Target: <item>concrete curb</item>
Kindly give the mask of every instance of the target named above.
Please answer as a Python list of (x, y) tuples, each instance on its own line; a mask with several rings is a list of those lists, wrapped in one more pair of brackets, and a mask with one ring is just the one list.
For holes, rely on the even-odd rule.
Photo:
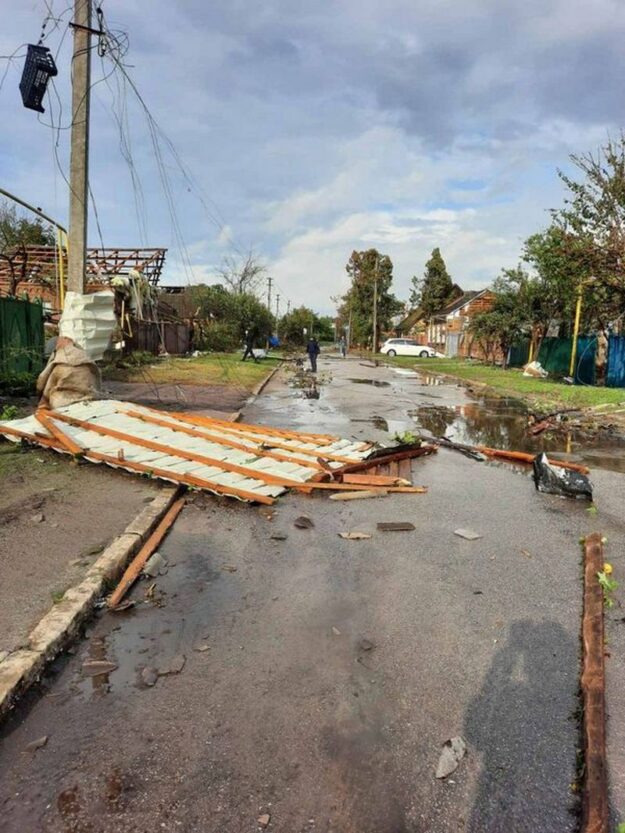
[(97, 601), (102, 595), (108, 582), (116, 578), (122, 571), (130, 558), (149, 535), (173, 502), (177, 489), (165, 488), (157, 495), (104, 551), (88, 571), (84, 579), (65, 593), (62, 600), (51, 608), (43, 617), (28, 636), (26, 646), (8, 655), (0, 664), (0, 719), (4, 718), (22, 694), (39, 679), (44, 668), (78, 633), (83, 622), (92, 611)]
[(258, 396), (269, 382), (282, 366), (282, 363), (280, 363), (269, 372), (267, 376), (256, 385), (252, 390), (252, 397)]

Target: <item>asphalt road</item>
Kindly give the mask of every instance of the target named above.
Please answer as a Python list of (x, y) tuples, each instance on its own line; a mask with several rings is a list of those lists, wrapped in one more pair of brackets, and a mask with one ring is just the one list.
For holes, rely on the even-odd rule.
[[(585, 505), (536, 493), (530, 477), (507, 466), (480, 464), (443, 449), (438, 455), (413, 462), (413, 481), (429, 485), (428, 495), (402, 495), (340, 504), (324, 497), (286, 496), (271, 510), (201, 496), (185, 509), (160, 552), (170, 561), (167, 574), (139, 584), (132, 595), (141, 604), (125, 613), (99, 616), (73, 654), (64, 657), (6, 727), (0, 750), (0, 831), (25, 831), (242, 833), (259, 829), (258, 818), (269, 813), (269, 831), (339, 833), (505, 833), (562, 833), (579, 829), (578, 800), (572, 789), (576, 768), (581, 581), (579, 536), (598, 527), (607, 533), (616, 571), (625, 541), (621, 524), (624, 476), (600, 471), (595, 476), (599, 512), (590, 516)], [(373, 424), (353, 422), (375, 416), (406, 423), (418, 393), (428, 393), (419, 380), (398, 377), (390, 370), (323, 358), (319, 369), (327, 376), (319, 400), (308, 400), (278, 380), (245, 411), (248, 420), (376, 438), (385, 436)], [(444, 741), (458, 735), (465, 739), (469, 753), (445, 781), (435, 779), (434, 772)], [(109, 658), (119, 666), (108, 677), (84, 678), (80, 666), (89, 658)], [(185, 666), (147, 686), (145, 667), (163, 670), (183, 654)], [(414, 532), (382, 533), (375, 528), (379, 521), (412, 520)], [(346, 541), (337, 533), (357, 530), (372, 533), (371, 540)], [(616, 753), (622, 730), (615, 711), (609, 743)], [(453, 535), (458, 527), (470, 527), (483, 537), (472, 542)], [(454, 386), (430, 387), (432, 396), (458, 397)], [(295, 529), (293, 520), (304, 513), (314, 521), (313, 529)], [(619, 772), (613, 773), (615, 814), (620, 809)], [(28, 743), (47, 736), (46, 744), (28, 751)], [(358, 384), (352, 378), (375, 380), (388, 385)]]

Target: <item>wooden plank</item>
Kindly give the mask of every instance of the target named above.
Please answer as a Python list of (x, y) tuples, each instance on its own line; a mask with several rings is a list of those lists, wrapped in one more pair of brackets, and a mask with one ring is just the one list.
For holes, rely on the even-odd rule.
[(330, 500), (342, 501), (363, 499), (376, 498), (387, 496), (388, 492), (383, 489), (372, 489), (374, 490), (354, 491), (346, 492), (334, 494), (330, 496)]
[(128, 590), (140, 574), (147, 561), (162, 541), (185, 504), (185, 497), (181, 496), (176, 499), (160, 522), (141, 548), (124, 573), (118, 585), (107, 601), (107, 606), (114, 609), (121, 601)]
[[(423, 445), (418, 448), (397, 452), (382, 456), (370, 457), (365, 460), (347, 465), (335, 470), (335, 474), (353, 473), (377, 469), (386, 466), (389, 462), (405, 459), (410, 459), (428, 455), (437, 452), (439, 446), (433, 445)], [(380, 469), (379, 473), (383, 473)]]
[(302, 491), (309, 492), (313, 490), (344, 491), (369, 491), (379, 488), (385, 492), (411, 494), (425, 494), (429, 490), (424, 486), (394, 486), (384, 485), (377, 487), (373, 484), (372, 485), (331, 482), (307, 482), (292, 488)]
[(84, 448), (76, 443), (56, 426), (50, 416), (49, 412), (39, 408), (35, 413), (35, 417), (40, 423), (70, 454), (74, 455), (83, 454)]
[[(524, 463), (528, 464), (532, 464), (536, 454), (532, 454), (523, 452), (489, 448), (484, 446), (475, 446), (475, 450), (485, 455), (490, 457)], [(585, 474), (589, 474), (589, 468), (580, 464), (566, 462), (548, 458), (551, 465), (579, 472)]]
[[(183, 425), (175, 426), (169, 422), (166, 426), (194, 437), (199, 437), (223, 446), (234, 448), (259, 457), (259, 450), (257, 445), (248, 445), (200, 430), (197, 428), (188, 428)], [(264, 449), (262, 456), (267, 457), (281, 461), (312, 468), (318, 471), (323, 471), (323, 466), (315, 461), (293, 457)], [(153, 418), (149, 418), (142, 412), (138, 412), (131, 410), (119, 410), (118, 412), (137, 419), (145, 421), (152, 421)]]
[(57, 440), (50, 437), (39, 434), (31, 434), (20, 429), (13, 428), (3, 424), (0, 428), (0, 434), (6, 434), (26, 440), (34, 444), (42, 445), (51, 448), (65, 452), (67, 451), (66, 447), (61, 445)]
[(585, 773), (582, 797), (582, 833), (608, 833), (609, 825), (607, 762), (606, 751), (604, 608), (603, 590), (597, 579), (597, 573), (603, 570), (603, 550), (601, 533), (594, 533), (585, 540), (584, 557), (584, 598), (582, 624), (582, 664), (581, 685), (583, 712), (583, 736)]
[(385, 486), (410, 485), (410, 482), (394, 476), (371, 474), (346, 473), (342, 479), (342, 483), (353, 484), (361, 484), (373, 486)]

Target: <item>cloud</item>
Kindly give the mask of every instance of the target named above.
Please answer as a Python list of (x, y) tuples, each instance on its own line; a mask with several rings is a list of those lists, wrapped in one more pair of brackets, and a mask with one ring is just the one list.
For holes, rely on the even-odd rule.
[[(420, 273), (432, 247), (440, 246), (456, 281), (469, 288), (484, 285), (503, 267), (516, 262), (523, 238), (548, 222), (547, 208), (559, 204), (563, 193), (555, 169), (567, 166), (568, 154), (593, 149), (619, 127), (624, 69), (625, 5), (619, 0), (419, 0), (331, 0), (294, 4), (285, 0), (269, 0), (255, 5), (236, 0), (153, 0), (148, 15), (141, 0), (107, 0), (105, 12), (112, 25), (129, 31), (128, 70), (157, 121), (175, 145), (192, 176), (191, 186), (164, 145), (160, 172), (142, 108), (117, 73), (93, 88), (91, 182), (105, 245), (162, 245), (170, 248), (164, 279), (171, 283), (191, 279), (186, 256), (193, 264), (193, 279), (210, 280), (225, 253), (253, 248), (269, 261), (282, 294), (295, 304), (307, 302), (329, 311), (331, 296), (345, 288), (344, 266), (352, 249), (376, 245), (388, 252), (395, 264), (396, 292), (406, 297), (412, 273)], [(53, 95), (43, 118), (21, 108), (17, 87), (21, 66), (12, 65), (0, 93), (0, 176), (6, 187), (66, 221), (68, 193), (52, 149), (57, 138), (60, 167), (67, 173), (69, 131), (52, 132), (49, 119), (68, 125), (71, 34), (59, 52), (56, 84), (63, 110)], [(19, 44), (38, 39), (43, 11), (17, 0), (5, 0), (0, 54), (10, 54)], [(126, 112), (134, 165), (143, 189), (144, 207), (137, 218), (135, 185), (120, 151), (120, 134), (110, 112)], [(49, 43), (56, 51), (63, 33), (63, 26), (51, 32)], [(94, 82), (103, 77), (99, 59), (94, 61)], [(92, 211), (90, 241), (99, 243)], [(161, 174), (171, 183), (168, 197), (163, 191)]]

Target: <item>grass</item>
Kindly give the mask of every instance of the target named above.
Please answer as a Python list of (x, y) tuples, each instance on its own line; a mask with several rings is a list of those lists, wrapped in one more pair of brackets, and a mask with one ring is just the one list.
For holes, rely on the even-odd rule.
[(208, 355), (189, 358), (176, 357), (172, 358), (154, 359), (151, 364), (139, 366), (109, 367), (105, 369), (103, 375), (105, 379), (128, 382), (149, 382), (155, 384), (176, 383), (180, 384), (237, 386), (250, 390), (282, 361), (278, 356), (272, 356), (261, 360), (257, 363), (249, 360), (242, 362), (240, 353), (233, 354), (225, 353), (213, 353)]
[(625, 389), (571, 385), (560, 382), (523, 376), (521, 369), (513, 368), (507, 370), (476, 362), (471, 362), (461, 359), (423, 359), (408, 357), (396, 357), (389, 359), (380, 355), (392, 365), (428, 371), (436, 375), (445, 375), (486, 386), (497, 394), (519, 398), (544, 410), (554, 410), (558, 408), (584, 408), (600, 406), (625, 404)]

